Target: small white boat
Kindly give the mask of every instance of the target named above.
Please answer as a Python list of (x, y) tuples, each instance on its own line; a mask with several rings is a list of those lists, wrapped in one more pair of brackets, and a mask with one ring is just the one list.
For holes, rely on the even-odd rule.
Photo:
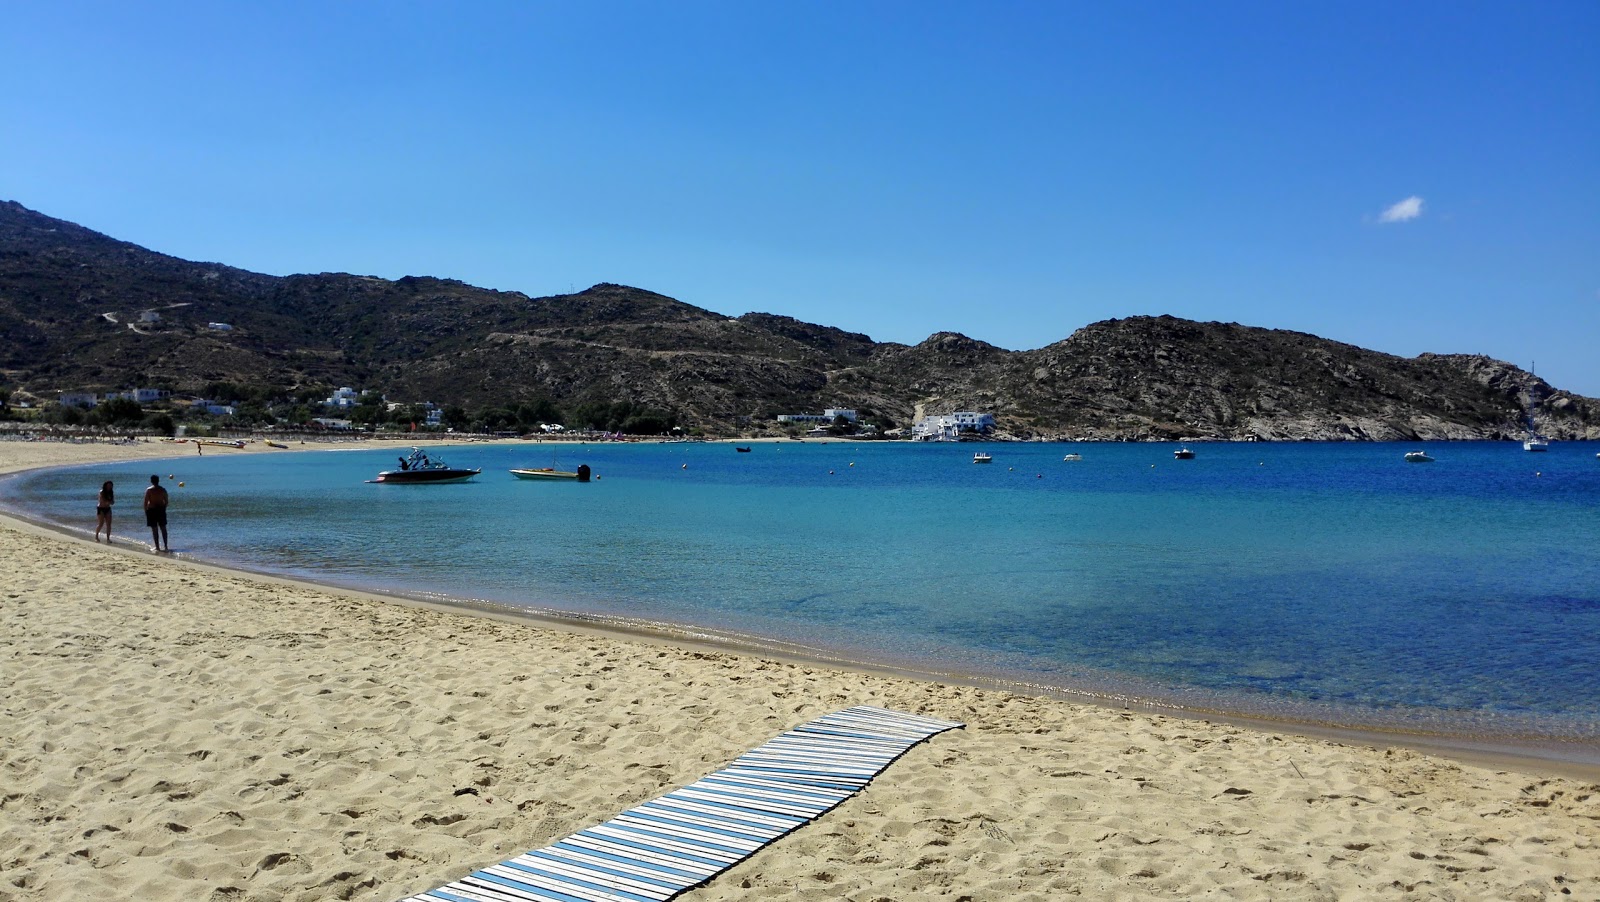
[(1081, 454), (1073, 453), (1063, 456), (1063, 461), (1080, 461), (1083, 459)]
[(1195, 452), (1185, 446), (1174, 451), (1174, 459), (1179, 460), (1195, 459)]
[(519, 479), (530, 480), (574, 480), (580, 482), (589, 482), (591, 478), (591, 471), (588, 465), (579, 465), (575, 471), (560, 470), (555, 451), (552, 447), (550, 466), (537, 468), (512, 468), (509, 472)]
[(542, 479), (568, 479), (583, 482), (590, 481), (589, 468), (585, 465), (581, 465), (577, 471), (560, 471), (553, 468), (516, 468), (509, 471), (519, 479), (537, 480)]
[(1412, 463), (1416, 463), (1433, 462), (1435, 459), (1430, 456), (1424, 451), (1419, 450), (1408, 452), (1404, 455), (1404, 461)]
[(992, 457), (989, 453), (983, 452), (978, 452), (974, 454), (973, 463), (981, 463), (986, 464), (992, 462)]
[(509, 471), (519, 479), (534, 480), (574, 480), (580, 482), (589, 482), (591, 478), (591, 468), (585, 464), (580, 464), (575, 471), (567, 471), (556, 469), (554, 457), (551, 466), (542, 468), (516, 468)]

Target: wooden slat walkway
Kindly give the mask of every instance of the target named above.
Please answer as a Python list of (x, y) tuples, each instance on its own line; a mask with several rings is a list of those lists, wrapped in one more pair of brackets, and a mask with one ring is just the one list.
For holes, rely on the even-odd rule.
[(703, 884), (770, 843), (827, 812), (857, 792), (915, 744), (963, 724), (869, 706), (855, 706), (805, 723), (740, 756), (721, 771), (538, 849), (475, 872), (441, 887), (408, 898), (402, 902), (662, 902)]

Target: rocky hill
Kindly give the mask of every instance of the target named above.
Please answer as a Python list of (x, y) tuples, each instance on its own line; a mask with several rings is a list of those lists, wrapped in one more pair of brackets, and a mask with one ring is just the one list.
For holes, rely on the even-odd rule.
[(745, 420), (836, 406), (869, 409), (903, 424), (920, 414), (966, 409), (993, 411), (1008, 434), (1034, 437), (1288, 439), (1502, 438), (1516, 435), (1525, 403), (1539, 402), (1544, 430), (1555, 438), (1600, 437), (1600, 402), (1566, 393), (1507, 363), (1465, 354), (1399, 358), (1295, 332), (1158, 317), (1135, 317), (1092, 324), (1057, 343), (1032, 351), (1010, 351), (949, 332), (910, 347), (766, 312), (726, 317), (646, 290), (604, 283), (574, 294), (535, 298), (425, 276), (389, 280), (341, 273), (276, 277), (168, 256), (0, 201), (0, 385), (46, 397), (62, 391), (107, 391), (144, 385), (198, 393), (213, 381), (265, 385), (282, 390), (347, 385), (381, 390), (392, 399), (473, 406), (550, 400), (562, 406), (621, 400), (674, 412), (685, 422), (728, 433)]

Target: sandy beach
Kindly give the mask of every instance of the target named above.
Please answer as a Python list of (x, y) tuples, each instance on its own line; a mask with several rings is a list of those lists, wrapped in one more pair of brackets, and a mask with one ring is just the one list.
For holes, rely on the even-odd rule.
[[(396, 900), (590, 825), (705, 774), (790, 726), (853, 703), (880, 705), (968, 723), (915, 749), (855, 798), (685, 897), (698, 900), (1121, 899), (1600, 899), (1600, 777), (1580, 771), (1561, 777), (1530, 762), (1487, 768), (1433, 754), (864, 673), (441, 609), (234, 572), (150, 553), (136, 486), (119, 486), (114, 546), (91, 541), (93, 480), (85, 480), (83, 539), (0, 518), (0, 900)], [(183, 452), (157, 443), (127, 446), (0, 442), (0, 471)], [(181, 497), (172, 510), (174, 547), (183, 548)]]

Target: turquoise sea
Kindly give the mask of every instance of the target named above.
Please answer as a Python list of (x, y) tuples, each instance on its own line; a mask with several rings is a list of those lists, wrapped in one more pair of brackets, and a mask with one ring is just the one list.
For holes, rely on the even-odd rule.
[[(1403, 727), (1471, 737), (1549, 737), (1600, 743), (1600, 443), (1557, 443), (1548, 454), (1529, 454), (1513, 443), (1429, 443), (1434, 464), (1405, 464), (1406, 444), (1199, 444), (1196, 460), (1174, 461), (1171, 444), (877, 444), (783, 442), (737, 454), (731, 444), (482, 444), (439, 451), (451, 465), (484, 468), (475, 482), (441, 486), (382, 486), (364, 481), (395, 464), (395, 450), (241, 455), (221, 450), (157, 464), (116, 464), (24, 474), (0, 484), (6, 507), (90, 534), (94, 494), (103, 478), (118, 484), (118, 535), (148, 542), (137, 500), (151, 472), (173, 476), (172, 545), (180, 555), (332, 583), (437, 599), (475, 600), (613, 621), (654, 624), (749, 644), (980, 680), (1151, 699), (1199, 708), (1349, 725)], [(600, 478), (591, 484), (526, 482), (508, 475), (509, 467), (550, 465), (553, 447), (567, 469), (586, 462)], [(971, 463), (978, 447), (995, 455), (991, 465)]]

